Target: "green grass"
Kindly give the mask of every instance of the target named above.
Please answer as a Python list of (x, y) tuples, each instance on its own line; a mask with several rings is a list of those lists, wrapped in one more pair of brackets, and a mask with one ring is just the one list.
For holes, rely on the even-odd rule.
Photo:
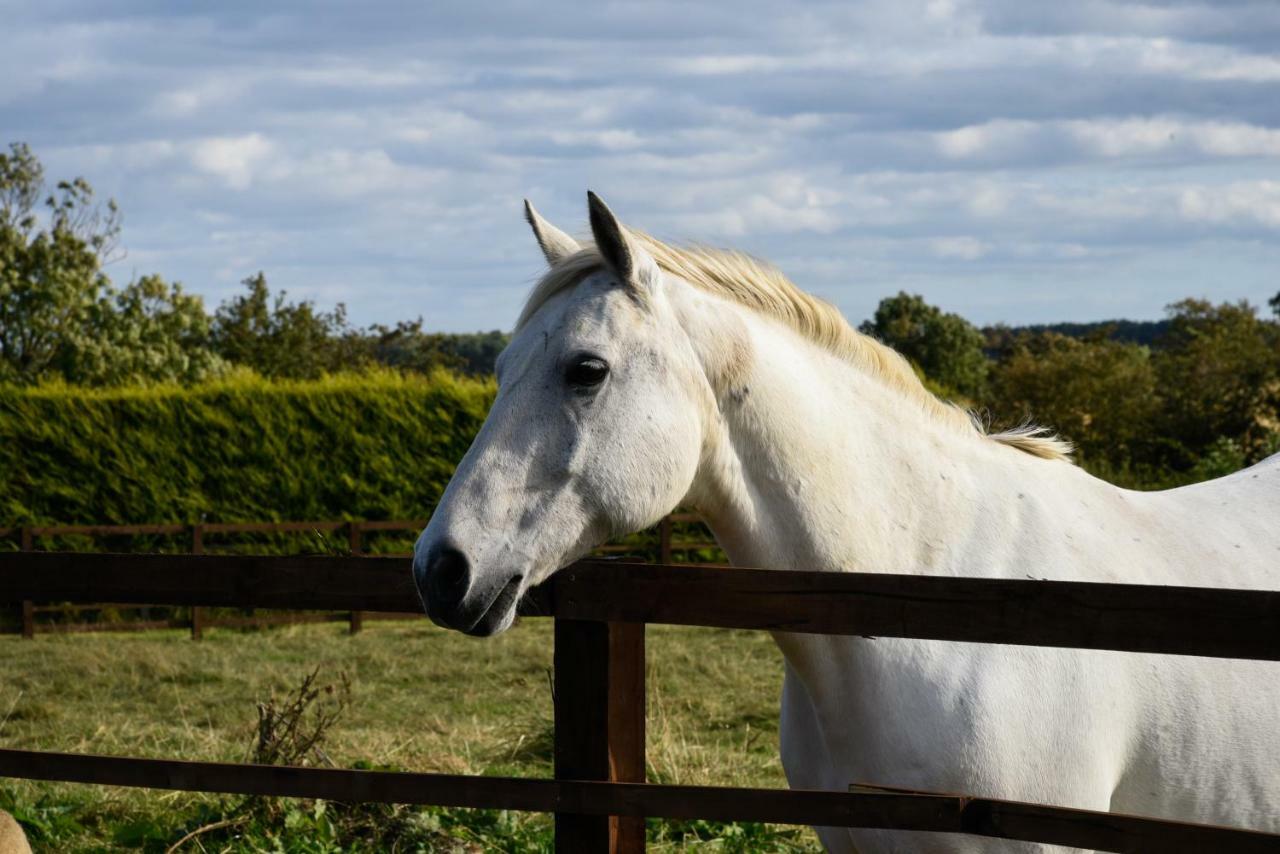
[[(551, 623), (532, 619), (496, 639), (478, 640), (438, 630), (424, 620), (373, 623), (359, 636), (348, 637), (340, 625), (301, 626), (261, 632), (212, 630), (197, 644), (178, 631), (115, 635), (40, 636), (34, 641), (0, 637), (0, 746), (204, 760), (244, 761), (250, 754), (259, 701), (286, 694), (317, 666), (323, 682), (336, 683), (344, 672), (351, 681), (351, 704), (328, 734), (324, 749), (335, 765), (471, 774), (545, 776), (551, 775)], [(162, 851), (197, 827), (232, 819), (240, 823), (205, 833), (181, 851), (550, 851), (551, 817), (535, 814), (285, 801), (266, 809), (234, 797), (5, 780), (0, 783), (0, 804), (26, 825), (36, 850), (83, 852), (126, 850)], [(764, 633), (649, 627), (649, 780), (660, 782), (784, 787), (777, 752), (777, 707), (782, 661), (771, 639)], [(755, 825), (650, 821), (652, 850), (817, 851), (816, 841), (808, 829)]]

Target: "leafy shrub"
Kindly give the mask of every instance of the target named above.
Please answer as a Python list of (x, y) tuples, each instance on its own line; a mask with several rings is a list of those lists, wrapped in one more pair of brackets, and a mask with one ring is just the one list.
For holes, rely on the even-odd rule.
[(104, 523), (421, 518), (429, 514), (482, 422), (496, 390), (492, 380), (463, 378), (440, 370), (426, 376), (387, 371), (333, 376), (313, 381), (269, 381), (246, 373), (191, 387), (89, 389), (60, 385), (0, 388), (0, 525), (43, 523)]

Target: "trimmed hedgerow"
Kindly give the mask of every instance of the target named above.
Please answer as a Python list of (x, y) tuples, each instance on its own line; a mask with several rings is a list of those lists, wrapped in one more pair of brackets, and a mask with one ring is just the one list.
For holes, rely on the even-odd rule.
[(314, 381), (270, 381), (247, 374), (192, 387), (89, 389), (74, 387), (0, 388), (0, 526), (39, 523), (115, 523), (420, 518), (428, 515), (481, 424), (496, 391), (492, 380), (468, 379), (441, 371), (426, 376), (379, 372), (334, 376)]

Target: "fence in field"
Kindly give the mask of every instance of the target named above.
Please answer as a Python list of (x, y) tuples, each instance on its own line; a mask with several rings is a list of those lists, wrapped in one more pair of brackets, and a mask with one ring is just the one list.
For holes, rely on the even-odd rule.
[[(554, 812), (558, 852), (643, 851), (645, 817), (782, 823), (952, 832), (1110, 851), (1214, 852), (1277, 852), (1280, 834), (950, 794), (892, 789), (851, 780), (849, 791), (809, 791), (663, 785), (645, 783), (645, 623), (660, 623), (808, 633), (858, 635), (1257, 659), (1280, 661), (1280, 592), (1105, 584), (667, 566), (588, 560), (565, 569), (521, 604), (525, 615), (554, 617), (554, 779), (529, 779), (244, 765), (0, 749), (0, 776), (181, 790)], [(0, 601), (80, 601), (417, 613), (418, 601), (405, 559), (31, 553), (0, 554)]]
[[(20, 551), (34, 551), (40, 539), (71, 536), (97, 538), (152, 536), (184, 539), (189, 555), (205, 554), (206, 538), (242, 534), (324, 534), (345, 535), (345, 546), (350, 555), (362, 555), (368, 534), (394, 532), (419, 532), (426, 526), (427, 520), (349, 521), (102, 525), (40, 525), (0, 528), (0, 538), (15, 541)], [(201, 606), (192, 606), (184, 617), (170, 616), (163, 619), (130, 619), (110, 621), (67, 620), (55, 623), (42, 622), (38, 615), (80, 616), (116, 603), (54, 604), (38, 605), (26, 600), (20, 604), (20, 619), (15, 625), (25, 638), (33, 638), (37, 631), (132, 631), (148, 629), (189, 627), (193, 639), (200, 639), (206, 627), (252, 628), (311, 622), (347, 622), (351, 634), (359, 633), (365, 620), (388, 617), (355, 610), (334, 612), (225, 615), (210, 616)], [(676, 527), (700, 524), (697, 515), (677, 512), (664, 518), (657, 527), (655, 542), (639, 544), (609, 543), (595, 550), (600, 555), (621, 554), (640, 555), (670, 564), (675, 554), (718, 548), (707, 536), (691, 539), (676, 536)], [(390, 553), (380, 556), (403, 557), (408, 553)]]

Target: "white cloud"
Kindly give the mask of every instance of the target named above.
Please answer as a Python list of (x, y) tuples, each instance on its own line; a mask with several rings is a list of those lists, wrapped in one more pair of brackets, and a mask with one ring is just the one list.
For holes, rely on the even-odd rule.
[(181, 83), (171, 88), (163, 89), (152, 100), (152, 108), (156, 114), (164, 118), (187, 118), (216, 107), (232, 104), (245, 96), (253, 81), (249, 77), (241, 75), (219, 75), (213, 78)]
[(997, 119), (977, 125), (972, 125), (935, 134), (938, 151), (946, 157), (957, 159), (976, 157), (992, 158), (1025, 146), (1032, 139), (1039, 127), (1035, 122), (1027, 121)]
[(1185, 128), (1181, 123), (1162, 118), (1139, 118), (1119, 121), (1111, 120), (1080, 120), (1067, 122), (1054, 129), (1059, 129), (1083, 148), (1104, 157), (1116, 157), (1154, 153), (1171, 147)]
[(195, 142), (191, 147), (191, 162), (197, 169), (220, 178), (230, 187), (237, 190), (248, 189), (253, 182), (255, 170), (272, 151), (272, 143), (257, 132), (240, 136), (214, 137)]
[(973, 261), (981, 258), (989, 252), (991, 247), (987, 244), (970, 236), (960, 236), (956, 237), (944, 237), (933, 239), (930, 243), (932, 252), (939, 258)]
[(1280, 157), (1280, 130), (1241, 122), (1199, 121), (1158, 115), (1054, 120), (1040, 122), (999, 119), (932, 134), (934, 145), (940, 154), (950, 159), (1016, 164), (1024, 162), (1081, 161), (1097, 158), (1138, 158), (1164, 154), (1175, 154), (1197, 158)]
[(1236, 182), (1222, 187), (1188, 187), (1178, 194), (1178, 212), (1187, 220), (1206, 223), (1253, 223), (1280, 232), (1280, 181)]
[(1257, 156), (1280, 157), (1280, 130), (1241, 124), (1214, 123), (1198, 126), (1194, 131), (1193, 136), (1200, 147), (1205, 153), (1225, 156)]
[(557, 144), (564, 146), (589, 146), (611, 151), (639, 150), (645, 147), (645, 139), (635, 131), (630, 129), (603, 129), (578, 131), (562, 130), (554, 130), (549, 133), (549, 138)]
[(1009, 208), (1011, 194), (1009, 188), (993, 182), (977, 187), (970, 199), (968, 206), (970, 211), (976, 216), (989, 219), (1004, 214)]
[(1162, 38), (1150, 40), (1141, 45), (1136, 57), (1138, 68), (1149, 72), (1192, 79), (1231, 82), (1280, 82), (1280, 58), (1269, 55), (1242, 55), (1222, 46), (1187, 43)]
[(428, 168), (410, 166), (396, 162), (382, 149), (353, 150), (349, 149), (330, 149), (312, 152), (298, 159), (276, 157), (262, 171), (263, 179), (289, 188), (300, 195), (332, 196), (337, 198), (380, 197), (427, 193), (442, 180), (441, 172)]
[(1181, 148), (1192, 148), (1203, 154), (1222, 157), (1280, 156), (1280, 131), (1242, 123), (1210, 122), (1189, 122), (1163, 117), (1144, 117), (1119, 120), (1079, 120), (1064, 122), (1059, 126), (1085, 149), (1106, 157), (1119, 157), (1150, 154)]

